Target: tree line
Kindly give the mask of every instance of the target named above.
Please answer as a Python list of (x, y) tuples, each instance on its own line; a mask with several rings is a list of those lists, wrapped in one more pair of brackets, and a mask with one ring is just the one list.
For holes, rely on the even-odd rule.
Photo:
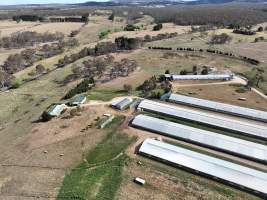
[(139, 48), (142, 44), (143, 42), (142, 38), (134, 38), (120, 37), (115, 39), (115, 42), (103, 42), (99, 43), (94, 47), (86, 47), (79, 52), (68, 56), (67, 55), (63, 58), (59, 60), (57, 66), (59, 67), (63, 67), (68, 64), (72, 63), (82, 58), (89, 56), (98, 56), (116, 52), (124, 50), (131, 50)]
[[(256, 60), (257, 59), (250, 58), (246, 56), (242, 56), (236, 55), (230, 52), (224, 52), (220, 50), (206, 49), (199, 49), (187, 47), (188, 48), (181, 47), (176, 48), (177, 51), (181, 51), (198, 52), (204, 52), (226, 56), (233, 58), (242, 60), (251, 64), (256, 65), (260, 64), (260, 61)], [(173, 50), (173, 48), (171, 47), (154, 47), (149, 46), (148, 49), (163, 50)]]
[(0, 48), (23, 48), (31, 46), (34, 46), (35, 44), (42, 43), (58, 41), (62, 41), (64, 38), (64, 34), (59, 32), (53, 33), (46, 32), (44, 33), (40, 33), (28, 31), (24, 31), (26, 32), (17, 33), (13, 34), (10, 36), (0, 38)]
[[(14, 54), (9, 55), (7, 59), (4, 62), (2, 66), (0, 66), (0, 81), (1, 83), (0, 88), (5, 87), (10, 87), (14, 78), (13, 74), (26, 68), (31, 66), (36, 62), (41, 60), (47, 58), (63, 53), (65, 48), (67, 47), (71, 47), (74, 45), (78, 45), (77, 40), (72, 38), (68, 40), (55, 43), (42, 45), (41, 47), (34, 49), (36, 48), (29, 48), (22, 51), (20, 53)], [(29, 74), (30, 76), (37, 75), (43, 72), (42, 67), (38, 66), (35, 71), (31, 71)]]

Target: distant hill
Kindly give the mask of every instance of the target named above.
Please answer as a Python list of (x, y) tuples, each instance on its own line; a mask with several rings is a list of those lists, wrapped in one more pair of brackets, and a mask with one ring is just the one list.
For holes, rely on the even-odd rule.
[(89, 1), (84, 3), (70, 4), (23, 4), (19, 5), (1, 6), (1, 2), (0, 4), (0, 8), (4, 7), (7, 8), (29, 7), (67, 7), (86, 6), (103, 6), (103, 7), (107, 6), (111, 6), (132, 5), (182, 5), (191, 5), (212, 4), (217, 4), (238, 3), (250, 3), (265, 4), (265, 2), (267, 6), (267, 0), (110, 0), (105, 2)]
[(87, 6), (109, 6), (128, 5), (182, 5), (180, 4), (188, 5), (192, 5), (211, 4), (218, 4), (237, 3), (267, 3), (267, 0), (110, 0), (112, 1), (102, 2), (94, 2), (92, 1), (80, 4), (78, 5)]

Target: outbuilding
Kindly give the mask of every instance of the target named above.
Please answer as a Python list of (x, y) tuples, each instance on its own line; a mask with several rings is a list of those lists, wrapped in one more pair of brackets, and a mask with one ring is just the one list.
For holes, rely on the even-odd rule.
[(77, 106), (86, 102), (87, 99), (86, 96), (79, 96), (75, 97), (72, 103), (73, 106)]
[(124, 99), (118, 102), (112, 104), (111, 106), (116, 109), (121, 110), (125, 110), (133, 101), (133, 99), (131, 98), (124, 98)]

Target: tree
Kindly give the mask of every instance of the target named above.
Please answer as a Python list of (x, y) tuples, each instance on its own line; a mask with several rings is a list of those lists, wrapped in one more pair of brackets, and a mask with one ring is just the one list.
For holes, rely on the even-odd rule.
[(213, 44), (225, 44), (226, 42), (230, 42), (232, 40), (232, 36), (231, 38), (228, 34), (225, 33), (221, 33), (223, 34), (217, 35), (212, 36), (210, 43)]
[(36, 73), (39, 74), (43, 73), (45, 71), (45, 67), (41, 64), (39, 64), (35, 67), (36, 69)]
[(146, 42), (150, 42), (151, 40), (152, 39), (150, 35), (145, 35), (144, 40)]
[(262, 26), (258, 27), (258, 30), (256, 31), (261, 32), (264, 30)]
[(89, 13), (85, 13), (87, 14), (82, 15), (81, 21), (85, 23), (88, 23), (89, 19)]
[(201, 72), (202, 75), (207, 75), (208, 73), (208, 68), (205, 67)]
[(153, 27), (153, 31), (158, 31), (162, 29), (163, 27), (164, 26), (160, 23), (158, 24)]
[(125, 28), (124, 27), (124, 31), (133, 31), (138, 30), (141, 28), (139, 26), (132, 24), (127, 24)]
[(132, 91), (132, 86), (128, 84), (124, 84), (123, 87), (124, 91), (126, 91), (128, 93)]
[(168, 68), (165, 72), (165, 74), (170, 74), (170, 70)]
[(115, 15), (113, 11), (112, 13), (109, 17), (108, 19), (112, 21), (114, 21)]
[(185, 70), (181, 70), (180, 73), (180, 75), (187, 75), (188, 71), (187, 73), (187, 70), (183, 69)]
[(198, 66), (194, 65), (192, 70), (194, 74), (197, 74), (197, 67)]
[(18, 80), (14, 80), (11, 84), (11, 89), (15, 89), (19, 88), (21, 84), (20, 83)]

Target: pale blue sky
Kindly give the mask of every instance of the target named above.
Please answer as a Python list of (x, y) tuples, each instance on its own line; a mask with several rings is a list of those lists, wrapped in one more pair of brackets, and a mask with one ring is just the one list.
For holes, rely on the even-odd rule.
[[(0, 0), (0, 5), (7, 5), (24, 4), (38, 4), (55, 3), (81, 3), (86, 2), (91, 0)], [(96, 1), (100, 1), (99, 0), (96, 0)], [(104, 0), (100, 0), (101, 1), (102, 1)]]

